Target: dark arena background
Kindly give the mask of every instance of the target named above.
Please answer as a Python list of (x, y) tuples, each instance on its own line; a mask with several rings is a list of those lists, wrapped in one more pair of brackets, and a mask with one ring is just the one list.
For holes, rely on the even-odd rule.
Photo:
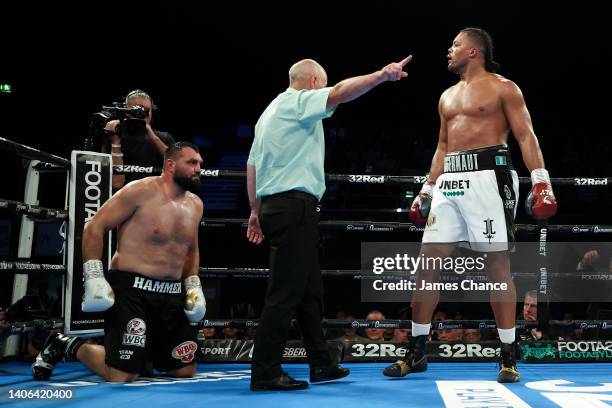
[[(612, 146), (610, 142), (609, 15), (603, 3), (528, 1), (330, 2), (109, 2), (90, 4), (1, 5), (0, 10), (0, 187), (0, 402), (4, 405), (28, 401), (29, 406), (44, 405), (46, 397), (77, 406), (122, 406), (137, 403), (165, 406), (203, 402), (237, 407), (246, 403), (332, 406), (400, 404), (429, 407), (612, 407)], [(72, 151), (103, 143), (96, 115), (135, 89), (147, 91), (156, 106), (152, 127), (199, 146), (205, 169), (199, 194), (204, 203), (204, 219), (199, 228), (200, 272), (208, 309), (198, 337), (202, 355), (195, 378), (173, 379), (157, 373), (132, 383), (108, 384), (77, 361), (59, 363), (49, 382), (33, 382), (30, 366), (50, 331), (64, 330), (66, 310), (65, 226), (68, 216), (66, 163), (45, 159), (50, 154), (70, 161)], [(420, 242), (423, 230), (411, 224), (407, 213), (430, 165), (439, 133), (438, 103), (441, 93), (459, 79), (447, 70), (447, 51), (458, 32), (465, 27), (482, 27), (492, 35), (500, 74), (516, 83), (523, 93), (560, 209), (547, 225), (538, 225), (523, 208), (531, 183), (517, 143), (511, 135), (507, 141), (521, 182), (516, 224), (518, 241), (537, 249), (549, 245), (548, 274), (543, 283), (583, 296), (565, 297), (546, 294), (537, 299), (537, 317), (526, 317), (524, 292), (541, 289), (543, 264), (537, 259), (512, 272), (521, 291), (517, 293), (517, 333), (527, 334), (519, 345), (521, 383), (504, 385), (496, 383), (498, 338), (489, 302), (440, 302), (428, 348), (431, 368), (399, 382), (384, 378), (381, 370), (406, 352), (393, 331), (411, 328), (409, 301), (374, 302), (363, 297), (362, 243)], [(245, 238), (249, 207), (244, 173), (258, 118), (269, 103), (287, 88), (289, 66), (305, 57), (315, 59), (326, 69), (330, 87), (344, 78), (370, 73), (412, 54), (414, 59), (406, 66), (407, 78), (381, 85), (357, 99), (340, 106), (331, 118), (324, 120), (327, 189), (321, 203), (319, 253), (323, 273), (326, 335), (335, 357), (353, 372), (346, 379), (295, 393), (250, 393), (250, 355), (267, 285), (268, 244), (252, 245)], [(293, 324), (284, 357), (286, 371), (300, 380), (308, 377), (305, 352), (298, 328)], [(30, 158), (59, 165), (60, 169), (42, 170), (34, 202), (25, 184)], [(540, 339), (529, 338), (533, 328), (545, 334)]]

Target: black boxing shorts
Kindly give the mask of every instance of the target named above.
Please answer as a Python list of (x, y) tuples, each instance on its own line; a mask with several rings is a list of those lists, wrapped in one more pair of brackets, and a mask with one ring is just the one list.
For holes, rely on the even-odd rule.
[(115, 293), (115, 303), (105, 314), (105, 339), (106, 365), (128, 373), (142, 373), (151, 363), (157, 371), (168, 371), (197, 363), (201, 354), (197, 342), (198, 327), (190, 325), (183, 311), (184, 291), (180, 280), (157, 280), (133, 273), (115, 270), (110, 270), (108, 280)]

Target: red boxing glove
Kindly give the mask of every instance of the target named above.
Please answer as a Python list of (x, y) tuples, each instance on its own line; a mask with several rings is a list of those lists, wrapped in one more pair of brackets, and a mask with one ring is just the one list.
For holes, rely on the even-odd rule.
[(557, 211), (557, 204), (556, 199), (553, 193), (552, 188), (547, 170), (542, 168), (532, 170), (531, 177), (533, 186), (526, 200), (526, 209), (527, 213), (537, 220), (542, 220), (547, 219), (555, 215)]
[(410, 210), (409, 215), (411, 222), (418, 226), (422, 226), (426, 224), (427, 220), (431, 207), (433, 187), (435, 185), (426, 182), (419, 193), (415, 198), (412, 203)]

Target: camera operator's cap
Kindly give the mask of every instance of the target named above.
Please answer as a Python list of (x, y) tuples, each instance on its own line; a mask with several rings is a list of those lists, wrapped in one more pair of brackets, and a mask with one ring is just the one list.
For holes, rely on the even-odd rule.
[(153, 103), (153, 101), (151, 97), (148, 93), (143, 90), (139, 89), (135, 89), (128, 93), (125, 98), (124, 102), (124, 106), (127, 105), (128, 101), (133, 97), (143, 97), (149, 99), (151, 102), (151, 110), (154, 112), (158, 110), (157, 106)]

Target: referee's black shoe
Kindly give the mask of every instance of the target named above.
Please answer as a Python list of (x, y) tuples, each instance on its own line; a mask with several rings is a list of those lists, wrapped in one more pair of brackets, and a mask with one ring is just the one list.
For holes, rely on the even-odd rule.
[(285, 391), (302, 390), (308, 388), (309, 385), (308, 382), (296, 380), (287, 374), (283, 372), (280, 376), (269, 380), (261, 380), (251, 381), (250, 387), (251, 391)]
[(317, 367), (311, 368), (310, 373), (310, 383), (317, 383), (333, 381), (338, 380), (347, 376), (350, 374), (350, 370), (339, 365), (336, 364), (331, 366)]

